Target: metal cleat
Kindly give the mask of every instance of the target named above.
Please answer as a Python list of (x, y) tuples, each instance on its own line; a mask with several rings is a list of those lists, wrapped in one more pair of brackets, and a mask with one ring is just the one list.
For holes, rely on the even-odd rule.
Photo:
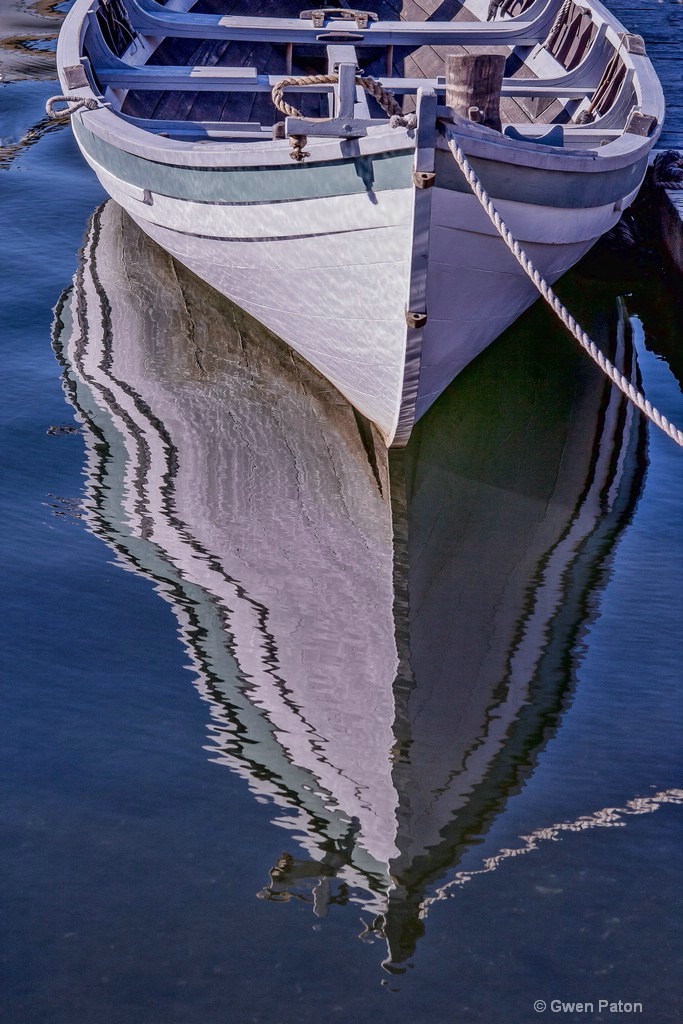
[(302, 20), (311, 20), (314, 28), (319, 29), (324, 28), (324, 23), (327, 18), (335, 20), (355, 21), (357, 29), (367, 29), (370, 20), (377, 21), (379, 16), (375, 13), (351, 9), (333, 7), (302, 11), (298, 17)]

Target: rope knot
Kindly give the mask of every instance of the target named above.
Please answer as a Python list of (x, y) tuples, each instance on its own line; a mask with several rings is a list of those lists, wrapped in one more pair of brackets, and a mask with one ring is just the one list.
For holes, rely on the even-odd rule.
[[(81, 109), (95, 110), (101, 106), (97, 99), (74, 96), (59, 95), (51, 97), (47, 100), (45, 108), (47, 116), (52, 120), (58, 120), (65, 117), (69, 117)], [(56, 103), (74, 104), (74, 106), (67, 106), (62, 109), (54, 109)]]
[(310, 153), (303, 148), (307, 145), (307, 135), (291, 135), (288, 137), (291, 147), (290, 158), (299, 163), (303, 162), (305, 158), (309, 157)]
[(413, 113), (404, 115), (400, 114), (394, 115), (390, 118), (390, 125), (392, 129), (403, 127), (409, 130), (414, 130), (417, 126), (417, 118), (416, 114)]

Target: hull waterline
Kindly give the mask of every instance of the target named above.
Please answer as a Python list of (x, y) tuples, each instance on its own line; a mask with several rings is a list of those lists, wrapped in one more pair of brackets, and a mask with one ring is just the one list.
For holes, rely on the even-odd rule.
[[(71, 76), (84, 84), (74, 94), (110, 104), (73, 113), (72, 122), (79, 147), (109, 193), (153, 239), (222, 294), (238, 304), (302, 355), (378, 428), (388, 445), (404, 445), (415, 423), (456, 375), (536, 299), (536, 291), (504, 244), (464, 180), (440, 131), (434, 128), (440, 79), (426, 79), (422, 91), (408, 79), (391, 79), (394, 89), (417, 92), (417, 127), (370, 119), (352, 138), (317, 137), (311, 121), (306, 162), (292, 163), (288, 141), (259, 136), (251, 123), (241, 131), (216, 124), (145, 119), (134, 115), (154, 110), (133, 87), (154, 88), (148, 77), (163, 69), (164, 43), (139, 33), (160, 18), (180, 33), (195, 24), (216, 37), (248, 30), (232, 18), (212, 21), (197, 14), (168, 14), (158, 5), (127, 0), (132, 31), (139, 34), (116, 57), (101, 36), (102, 26), (85, 0), (77, 0), (64, 25), (58, 57), (65, 90)], [(557, 84), (539, 86), (562, 98), (562, 71), (569, 98), (549, 100), (564, 143), (559, 146), (533, 142), (533, 134), (506, 135), (467, 121), (455, 121), (461, 144), (510, 228), (550, 284), (559, 278), (614, 224), (638, 191), (662, 118), (661, 92), (645, 55), (599, 3), (591, 8), (592, 27), (585, 57), (567, 72), (547, 33), (561, 6), (539, 0), (525, 12), (538, 35), (538, 46), (519, 50), (527, 73)], [(612, 53), (622, 53), (623, 73), (604, 112), (582, 133), (577, 115), (600, 90)], [(492, 26), (477, 28), (478, 0), (473, 1), (463, 18), (442, 29), (454, 39), (491, 36)], [(508, 31), (511, 53), (524, 23), (516, 18), (497, 23), (496, 36)], [(515, 77), (503, 81), (508, 107), (524, 89)], [(301, 31), (293, 23), (278, 22), (271, 30), (289, 38)], [(635, 112), (650, 128), (628, 129)], [(260, 71), (253, 76), (253, 89), (267, 89)], [(254, 17), (255, 39), (267, 31)], [(417, 177), (426, 175), (433, 187), (423, 189)], [(208, 77), (194, 69), (188, 82)], [(407, 22), (386, 23), (403, 32)]]

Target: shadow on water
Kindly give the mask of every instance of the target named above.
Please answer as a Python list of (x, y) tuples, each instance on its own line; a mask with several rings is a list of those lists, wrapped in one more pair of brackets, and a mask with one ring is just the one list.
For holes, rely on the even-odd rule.
[(575, 276), (580, 275), (595, 285), (598, 281), (607, 293), (610, 288), (617, 294), (626, 294), (629, 314), (638, 317), (643, 327), (643, 341), (647, 350), (666, 363), (679, 388), (683, 389), (683, 349), (679, 341), (683, 335), (683, 303), (680, 299), (681, 272), (672, 263), (660, 237), (661, 223), (661, 186), (657, 186), (651, 168), (638, 196), (613, 230), (599, 240), (575, 270)]
[[(426, 902), (528, 778), (571, 697), (582, 635), (595, 613), (612, 551), (638, 500), (645, 470), (645, 431), (641, 420), (538, 308), (467, 369), (418, 426), (406, 451), (388, 456), (378, 435), (306, 364), (250, 318), (175, 264), (110, 201), (91, 220), (77, 275), (57, 307), (54, 340), (68, 398), (76, 411), (87, 445), (85, 515), (90, 529), (114, 549), (121, 565), (150, 579), (174, 610), (209, 717), (210, 757), (241, 775), (254, 795), (276, 805), (274, 820), (288, 830), (287, 848), (274, 865), (264, 864), (262, 898), (277, 903), (305, 900), (320, 917), (335, 904), (353, 902), (366, 913), (366, 934), (386, 942), (385, 969), (403, 971), (424, 928)], [(629, 373), (638, 374), (623, 304), (571, 279), (564, 287), (593, 336)]]
[[(411, 667), (397, 719), (405, 721), (405, 754), (397, 768), (398, 790), (411, 796), (398, 811), (400, 855), (391, 870), (400, 887), (388, 894), (392, 956), (398, 962), (410, 956), (428, 887), (457, 863), (468, 846), (479, 841), (510, 795), (520, 789), (571, 698), (581, 638), (594, 615), (615, 542), (631, 516), (641, 490), (645, 471), (644, 429), (640, 420), (539, 305), (475, 362), (417, 426), (406, 451), (392, 456), (392, 478), (402, 480), (405, 495), (404, 564), (408, 608), (398, 627)], [(564, 281), (563, 298), (592, 335), (629, 376), (638, 375), (623, 303), (572, 276)]]

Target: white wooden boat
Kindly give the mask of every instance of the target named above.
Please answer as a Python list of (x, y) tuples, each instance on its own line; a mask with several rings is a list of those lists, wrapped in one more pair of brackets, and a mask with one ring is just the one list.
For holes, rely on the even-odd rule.
[[(455, 869), (473, 835), (481, 836), (533, 768), (572, 691), (581, 636), (597, 607), (608, 561), (640, 491), (647, 433), (637, 412), (539, 311), (537, 324), (521, 323), (466, 371), (418, 426), (407, 450), (388, 455), (377, 430), (370, 430), (322, 377), (248, 317), (175, 263), (111, 201), (93, 217), (77, 276), (57, 310), (55, 337), (67, 393), (83, 426), (87, 456), (85, 518), (91, 529), (112, 547), (123, 566), (147, 577), (172, 607), (209, 718), (207, 755), (236, 772), (286, 832), (280, 862), (263, 861), (263, 897), (308, 899), (318, 915), (342, 900), (352, 900), (387, 947), (386, 966), (396, 969), (412, 954), (432, 887)], [(627, 324), (613, 302), (580, 305), (598, 339), (625, 372), (636, 373)]]
[[(65, 94), (84, 105), (72, 105), (72, 126), (80, 148), (110, 195), (160, 244), (202, 278), (245, 309), (307, 359), (380, 430), (387, 444), (405, 444), (413, 426), (455, 376), (534, 301), (537, 292), (494, 229), (459, 169), (449, 144), (456, 139), (510, 228), (549, 283), (558, 279), (616, 222), (638, 191), (663, 120), (663, 95), (639, 36), (630, 35), (601, 4), (592, 0), (467, 0), (449, 5), (452, 21), (438, 21), (440, 4), (377, 0), (369, 12), (340, 7), (303, 11), (289, 0), (255, 0), (242, 8), (229, 0), (76, 0), (64, 23), (58, 46), (59, 75)], [(505, 57), (496, 88), (483, 107), (460, 102), (450, 82), (452, 60), (484, 51)]]

